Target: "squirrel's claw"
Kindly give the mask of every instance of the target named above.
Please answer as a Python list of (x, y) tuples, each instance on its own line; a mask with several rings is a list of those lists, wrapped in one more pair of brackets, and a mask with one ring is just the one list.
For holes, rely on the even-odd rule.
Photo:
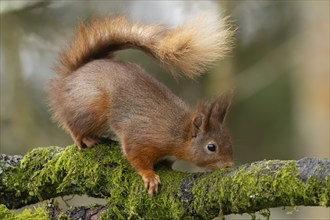
[(82, 140), (86, 147), (89, 148), (90, 148), (96, 145), (100, 142), (100, 138), (94, 137), (84, 137)]
[(82, 150), (84, 146), (88, 148), (90, 148), (96, 145), (101, 142), (101, 139), (96, 137), (85, 137), (81, 138), (75, 138), (75, 140), (77, 147), (79, 151), (83, 151)]
[(144, 188), (148, 190), (148, 193), (151, 197), (154, 193), (158, 193), (158, 185), (161, 184), (160, 177), (156, 174), (155, 174), (151, 176), (142, 176), (144, 183)]

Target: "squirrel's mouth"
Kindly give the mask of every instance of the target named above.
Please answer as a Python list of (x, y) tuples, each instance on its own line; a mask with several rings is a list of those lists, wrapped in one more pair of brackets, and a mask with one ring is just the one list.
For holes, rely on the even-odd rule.
[(218, 161), (220, 162), (213, 163), (208, 165), (202, 168), (206, 171), (207, 172), (208, 172), (223, 168), (230, 168), (234, 167), (234, 162), (232, 161)]

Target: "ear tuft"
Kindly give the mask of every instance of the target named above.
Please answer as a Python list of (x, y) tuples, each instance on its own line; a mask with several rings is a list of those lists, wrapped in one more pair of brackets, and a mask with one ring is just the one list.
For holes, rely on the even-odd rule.
[(200, 131), (203, 124), (204, 118), (205, 118), (203, 114), (196, 114), (198, 115), (194, 116), (192, 122), (193, 126), (192, 131), (193, 129), (193, 137), (196, 137), (198, 132)]
[(230, 106), (233, 95), (233, 93), (232, 92), (228, 92), (223, 94), (216, 100), (216, 102), (215, 106), (212, 112), (212, 116), (217, 118), (219, 119), (221, 123), (223, 123), (227, 114), (229, 107)]

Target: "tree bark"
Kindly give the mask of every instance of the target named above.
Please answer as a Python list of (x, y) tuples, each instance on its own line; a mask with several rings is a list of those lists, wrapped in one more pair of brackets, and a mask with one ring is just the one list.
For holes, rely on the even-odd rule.
[(209, 173), (182, 173), (160, 166), (155, 169), (160, 176), (162, 183), (159, 194), (152, 197), (148, 196), (143, 186), (142, 180), (123, 156), (119, 147), (114, 144), (112, 146), (100, 145), (91, 149), (84, 149), (81, 153), (73, 146), (63, 148), (55, 147), (39, 148), (35, 149), (24, 156), (16, 156), (0, 155), (0, 203), (11, 209), (20, 207), (59, 196), (78, 194), (86, 194), (92, 197), (107, 199), (108, 203), (105, 207), (98, 208), (108, 218), (151, 218), (155, 216), (160, 216), (169, 219), (192, 216), (204, 219), (235, 213), (252, 213), (274, 207), (291, 206), (321, 206), (328, 207), (330, 203), (330, 163), (329, 159), (307, 158), (296, 160), (265, 160), (242, 165), (233, 169), (222, 169)]

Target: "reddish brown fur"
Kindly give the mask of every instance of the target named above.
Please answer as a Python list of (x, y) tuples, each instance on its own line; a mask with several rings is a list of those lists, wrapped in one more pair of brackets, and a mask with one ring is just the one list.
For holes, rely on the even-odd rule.
[[(137, 65), (113, 60), (108, 55), (116, 50), (130, 47), (139, 48), (155, 57), (170, 69), (177, 68), (190, 77), (196, 75), (227, 50), (226, 42), (228, 34), (221, 38), (221, 32), (215, 27), (203, 27), (200, 20), (196, 23), (184, 25), (172, 30), (153, 25), (145, 26), (138, 24), (131, 24), (124, 17), (115, 18), (109, 17), (104, 20), (94, 20), (89, 27), (81, 23), (74, 42), (61, 55), (62, 66), (58, 69), (60, 76), (49, 83), (49, 94), (50, 106), (55, 118), (71, 135), (80, 150), (84, 146), (90, 147), (96, 144), (103, 138), (111, 139), (113, 132), (122, 144), (124, 153), (131, 164), (142, 177), (149, 194), (157, 193), (161, 178), (153, 171), (154, 164), (168, 156), (173, 156), (177, 159), (189, 160), (200, 166), (210, 169), (216, 169), (220, 167), (232, 166), (232, 151), (230, 138), (223, 124), (230, 100), (227, 96), (223, 96), (210, 102), (203, 103), (194, 111), (167, 88), (149, 75)], [(213, 153), (207, 148), (210, 143), (216, 145), (216, 149)]]

